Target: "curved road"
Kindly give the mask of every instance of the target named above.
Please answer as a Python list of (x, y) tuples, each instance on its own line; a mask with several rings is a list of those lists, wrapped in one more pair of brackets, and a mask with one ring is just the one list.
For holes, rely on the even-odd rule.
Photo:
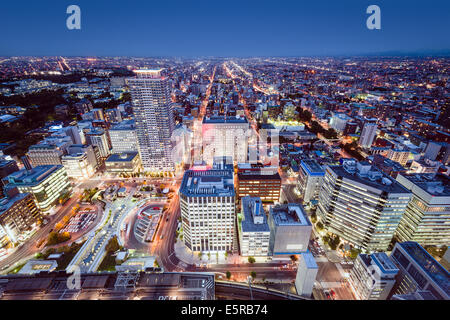
[(46, 224), (46, 225), (39, 229), (23, 244), (7, 257), (0, 261), (0, 269), (2, 272), (7, 271), (2, 269), (9, 265), (8, 270), (15, 264), (36, 253), (42, 249), (37, 248), (36, 245), (41, 239), (46, 237), (49, 233), (60, 220), (72, 210), (73, 205), (77, 202), (81, 193), (76, 191), (72, 196), (58, 211), (57, 213), (51, 216), (45, 218), (52, 220)]

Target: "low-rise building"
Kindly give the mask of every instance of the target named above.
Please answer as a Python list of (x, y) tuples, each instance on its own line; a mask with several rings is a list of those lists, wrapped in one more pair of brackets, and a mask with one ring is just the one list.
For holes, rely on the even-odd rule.
[(141, 163), (138, 152), (126, 152), (128, 153), (114, 154), (110, 155), (105, 161), (106, 171), (109, 173), (133, 173), (137, 172), (142, 168)]
[(318, 266), (313, 255), (309, 252), (305, 252), (300, 254), (299, 255), (299, 259), (297, 272), (295, 281), (295, 285), (297, 292), (297, 294), (306, 297), (311, 297), (312, 292), (318, 271)]
[(238, 163), (237, 186), (237, 194), (239, 199), (246, 196), (259, 197), (264, 202), (278, 202), (280, 197), (281, 187), (281, 178), (278, 172), (278, 167), (272, 166), (265, 166), (260, 163), (253, 164), (247, 163)]
[(268, 219), (271, 232), (270, 241), (270, 252), (275, 260), (277, 257), (282, 259), (294, 254), (299, 254), (307, 251), (310, 235), (312, 230), (312, 226), (304, 210), (300, 204), (290, 204), (271, 206)]
[(50, 272), (55, 271), (58, 265), (57, 261), (55, 260), (47, 260), (34, 259), (30, 260), (20, 269), (18, 273), (23, 275), (30, 274), (37, 274), (43, 272)]

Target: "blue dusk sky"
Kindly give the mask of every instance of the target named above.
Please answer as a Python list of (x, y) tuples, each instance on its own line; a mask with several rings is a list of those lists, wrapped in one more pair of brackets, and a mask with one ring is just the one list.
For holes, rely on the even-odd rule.
[[(16, 1), (1, 0), (0, 5), (0, 25), (1, 29), (0, 56), (26, 55), (103, 56), (309, 56), (400, 54), (450, 54), (450, 1), (446, 0), (298, 0), (293, 1), (235, 0), (218, 1), (214, 0), (155, 1), (151, 0), (106, 1), (100, 0), (62, 0)], [(81, 30), (68, 30), (66, 26), (66, 8), (73, 3), (81, 8)], [(369, 30), (366, 26), (366, 7), (374, 4), (381, 8), (381, 30)]]

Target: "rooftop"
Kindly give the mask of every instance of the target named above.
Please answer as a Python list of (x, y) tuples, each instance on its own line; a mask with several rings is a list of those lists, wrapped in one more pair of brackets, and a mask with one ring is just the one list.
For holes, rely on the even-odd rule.
[(429, 194), (435, 196), (447, 197), (450, 196), (450, 178), (442, 174), (437, 174), (437, 175), (426, 173), (417, 173), (415, 174), (401, 174), (401, 177), (396, 178), (401, 181), (403, 177), (404, 178), (412, 183)]
[(135, 128), (135, 124), (134, 120), (125, 120), (127, 121), (120, 122), (120, 123), (113, 126), (108, 130), (112, 131), (116, 131), (129, 130), (134, 130)]
[(308, 269), (318, 269), (318, 266), (314, 257), (311, 252), (304, 252), (306, 253), (301, 253), (301, 255), (303, 258), (306, 265)]
[(417, 262), (417, 263), (426, 274), (445, 291), (447, 295), (450, 295), (450, 273), (439, 263), (421, 246), (415, 242), (404, 242), (402, 243), (395, 244), (404, 249), (413, 260)]
[(305, 159), (307, 160), (301, 160), (300, 164), (303, 169), (310, 175), (315, 176), (324, 176), (325, 172), (321, 166), (314, 160), (310, 159)]
[(46, 179), (51, 175), (64, 167), (61, 165), (44, 165), (35, 167), (30, 170), (23, 169), (15, 172), (11, 174), (4, 179), (8, 183), (16, 185), (20, 185), (31, 186), (37, 185)]
[(27, 262), (22, 268), (19, 272), (19, 274), (33, 274), (43, 272), (49, 272), (55, 270), (58, 265), (57, 261), (55, 260), (42, 260), (32, 259)]
[(343, 161), (343, 165), (333, 165), (329, 167), (335, 174), (342, 177), (356, 182), (388, 193), (411, 193), (398, 182), (382, 172), (375, 167), (366, 162), (361, 162), (359, 163), (355, 160)]
[(276, 225), (281, 226), (310, 226), (311, 224), (303, 208), (300, 204), (291, 203), (291, 204), (278, 205), (270, 207), (270, 213)]
[(18, 201), (22, 200), (30, 194), (28, 193), (19, 193), (14, 196), (10, 198), (4, 197), (6, 198), (0, 199), (0, 216), (9, 209)]
[(281, 177), (279, 173), (277, 172), (273, 174), (257, 174), (251, 173), (253, 174), (245, 173), (238, 173), (238, 179), (241, 180), (280, 180), (281, 182)]
[(204, 117), (203, 122), (204, 124), (208, 124), (231, 123), (248, 123), (248, 121), (246, 117), (234, 116), (213, 116), (209, 117)]
[(241, 224), (243, 232), (270, 232), (270, 229), (268, 225), (267, 220), (262, 204), (261, 199), (257, 197), (246, 196), (242, 198), (243, 218)]
[(399, 271), (397, 267), (395, 265), (389, 258), (386, 254), (385, 252), (378, 252), (370, 255), (371, 258), (381, 270), (384, 273), (396, 273)]
[(133, 160), (138, 154), (138, 152), (128, 152), (126, 153), (120, 153), (112, 154), (104, 161), (107, 162), (128, 162)]
[(234, 196), (234, 191), (233, 170), (216, 170), (212, 169), (210, 170), (189, 170), (185, 172), (180, 189), (180, 192), (187, 196), (194, 196), (198, 197), (203, 196)]

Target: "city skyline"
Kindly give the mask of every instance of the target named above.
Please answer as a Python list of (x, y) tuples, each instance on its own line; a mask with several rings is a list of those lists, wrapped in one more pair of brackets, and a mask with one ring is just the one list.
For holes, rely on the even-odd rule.
[[(285, 300), (280, 309), (288, 302), (299, 316), (309, 301), (354, 300), (410, 300), (450, 300), (450, 0), (333, 0), (157, 1), (20, 0), (0, 2), (0, 140), (0, 300), (155, 300), (146, 309), (161, 308), (166, 318), (280, 317), (271, 300)], [(167, 305), (159, 300), (186, 300)], [(329, 308), (334, 320), (337, 308)], [(351, 316), (352, 307), (341, 314)]]

